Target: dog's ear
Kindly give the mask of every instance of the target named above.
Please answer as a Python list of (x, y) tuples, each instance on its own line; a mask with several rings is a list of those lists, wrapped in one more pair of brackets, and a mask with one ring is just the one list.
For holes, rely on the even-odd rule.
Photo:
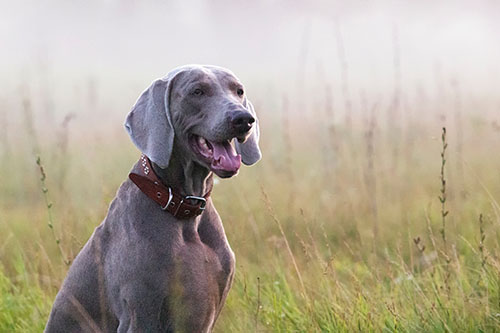
[(250, 135), (244, 143), (240, 143), (236, 140), (236, 149), (239, 154), (241, 154), (242, 162), (247, 165), (253, 165), (261, 159), (262, 155), (259, 146), (259, 139), (260, 135), (259, 122), (252, 104), (248, 99), (245, 99), (244, 105), (251, 114), (255, 118), (255, 122)]
[(174, 75), (169, 74), (165, 77), (154, 81), (141, 95), (126, 118), (125, 127), (132, 141), (139, 150), (147, 156), (156, 164), (162, 168), (168, 167), (172, 151), (174, 140), (174, 129), (172, 123), (169, 107), (170, 92)]

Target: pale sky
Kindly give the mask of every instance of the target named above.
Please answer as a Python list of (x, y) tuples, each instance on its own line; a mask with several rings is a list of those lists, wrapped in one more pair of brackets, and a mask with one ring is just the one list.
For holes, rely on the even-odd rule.
[(246, 82), (256, 85), (268, 84), (280, 87), (296, 86), (297, 79), (303, 77), (310, 88), (319, 80), (338, 88), (340, 84), (339, 35), (342, 39), (350, 85), (353, 92), (361, 89), (375, 94), (389, 91), (393, 87), (395, 54), (399, 60), (402, 84), (414, 90), (416, 85), (427, 87), (435, 84), (437, 72), (442, 73), (443, 80), (458, 79), (463, 87), (475, 93), (497, 96), (500, 70), (500, 6), (498, 1), (289, 1), (282, 0), (230, 1), (211, 0), (177, 1), (61, 1), (0, 1), (0, 86), (5, 94), (23, 82), (35, 80), (42, 73), (55, 88), (91, 79), (100, 83), (102, 89), (115, 89), (132, 84), (142, 87), (175, 66), (190, 63), (208, 63), (229, 67)]

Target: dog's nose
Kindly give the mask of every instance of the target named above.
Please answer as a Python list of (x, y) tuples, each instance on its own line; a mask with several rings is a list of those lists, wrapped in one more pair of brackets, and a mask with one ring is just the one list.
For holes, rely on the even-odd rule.
[(247, 132), (252, 128), (252, 124), (255, 122), (255, 118), (249, 113), (248, 112), (236, 111), (238, 112), (234, 112), (231, 116), (231, 123), (233, 127), (238, 134), (243, 134)]

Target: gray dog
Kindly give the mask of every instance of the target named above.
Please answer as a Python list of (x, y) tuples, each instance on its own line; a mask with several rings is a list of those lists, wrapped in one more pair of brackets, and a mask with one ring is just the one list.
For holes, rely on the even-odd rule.
[(232, 283), (234, 272), (234, 255), (227, 241), (220, 218), (209, 196), (212, 186), (212, 173), (224, 178), (236, 175), (241, 163), (252, 165), (260, 159), (258, 122), (252, 105), (246, 96), (242, 85), (232, 72), (219, 67), (194, 65), (177, 68), (161, 79), (156, 80), (140, 97), (127, 117), (125, 126), (133, 142), (144, 155), (132, 169), (129, 178), (120, 187), (104, 220), (75, 259), (57, 296), (45, 332), (210, 332), (213, 328)]

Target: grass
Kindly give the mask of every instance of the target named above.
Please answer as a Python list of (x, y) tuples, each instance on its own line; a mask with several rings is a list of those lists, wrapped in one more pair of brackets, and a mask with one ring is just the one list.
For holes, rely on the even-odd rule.
[[(213, 190), (214, 202), (223, 219), (226, 233), (237, 258), (236, 279), (216, 328), (217, 332), (489, 332), (500, 331), (500, 177), (500, 157), (496, 152), (500, 139), (500, 132), (488, 125), (491, 120), (486, 114), (481, 118), (464, 112), (463, 133), (448, 125), (446, 135), (441, 137), (442, 121), (407, 118), (397, 132), (374, 123), (373, 114), (368, 122), (353, 118), (348, 130), (341, 124), (328, 125), (320, 118), (291, 119), (286, 125), (266, 112), (265, 103), (261, 103), (262, 143), (264, 158), (257, 166), (243, 169), (237, 178), (220, 182)], [(68, 128), (51, 124), (37, 127), (34, 121), (27, 124), (30, 140), (15, 136), (19, 128), (11, 128), (9, 133), (17, 148), (2, 152), (0, 167), (0, 221), (0, 332), (42, 332), (53, 300), (68, 268), (67, 262), (73, 258), (105, 215), (116, 190), (139, 155), (121, 129), (67, 137), (67, 133), (50, 136), (48, 128), (56, 127), (58, 133)], [(461, 136), (460, 157), (455, 144)], [(40, 183), (40, 168), (43, 164), (44, 170)], [(36, 154), (42, 156), (37, 167)], [(36, 136), (46, 138), (34, 143)], [(78, 127), (74, 133), (84, 133)]]

